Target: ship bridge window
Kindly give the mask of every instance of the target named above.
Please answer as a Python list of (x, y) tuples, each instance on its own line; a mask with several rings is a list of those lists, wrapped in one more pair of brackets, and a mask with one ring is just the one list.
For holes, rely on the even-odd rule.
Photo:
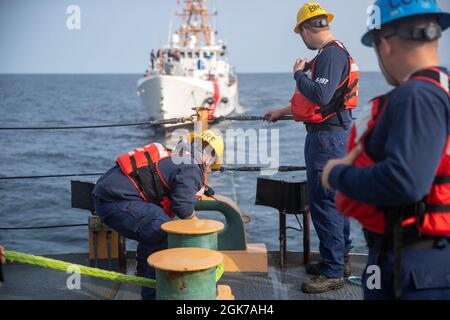
[(194, 57), (193, 56), (192, 52), (188, 52), (188, 57), (190, 58)]
[(185, 58), (185, 52), (181, 52), (181, 57), (184, 58)]
[(199, 52), (195, 52), (195, 56), (196, 58), (200, 58), (200, 53)]

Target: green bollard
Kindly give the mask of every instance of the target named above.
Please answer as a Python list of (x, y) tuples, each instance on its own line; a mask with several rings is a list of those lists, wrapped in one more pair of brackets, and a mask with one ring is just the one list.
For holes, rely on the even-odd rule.
[(223, 262), (223, 256), (219, 252), (203, 248), (172, 248), (154, 253), (148, 259), (148, 263), (156, 269), (156, 300), (215, 300), (217, 295), (216, 282), (216, 272), (217, 266)]
[(218, 232), (224, 229), (224, 225), (220, 222), (212, 220), (202, 219), (190, 219), (188, 220), (176, 220), (165, 223), (161, 226), (162, 230), (168, 233), (168, 248), (175, 248), (188, 247), (203, 248), (214, 250), (218, 250)]
[(247, 250), (247, 242), (245, 230), (240, 211), (236, 204), (230, 199), (226, 197), (218, 195), (216, 195), (212, 198), (203, 196), (202, 199), (196, 201), (195, 208), (196, 211), (216, 211), (222, 213), (226, 220), (225, 225), (225, 229), (218, 233), (218, 250)]

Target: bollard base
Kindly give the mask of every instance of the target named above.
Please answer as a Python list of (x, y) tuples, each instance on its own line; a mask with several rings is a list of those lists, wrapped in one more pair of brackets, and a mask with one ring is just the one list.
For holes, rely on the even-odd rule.
[(265, 244), (248, 244), (246, 250), (235, 250), (219, 251), (223, 254), (224, 260), (224, 272), (268, 272), (268, 268), (267, 249)]
[(216, 300), (235, 300), (235, 296), (232, 293), (231, 287), (227, 285), (218, 285), (217, 290), (217, 296)]

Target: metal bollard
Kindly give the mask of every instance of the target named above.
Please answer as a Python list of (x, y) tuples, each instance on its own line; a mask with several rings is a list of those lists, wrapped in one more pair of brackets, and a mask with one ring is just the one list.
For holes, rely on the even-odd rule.
[(220, 222), (212, 220), (202, 219), (190, 219), (188, 220), (178, 220), (167, 222), (162, 225), (162, 230), (168, 233), (168, 247), (171, 248), (189, 247), (196, 248), (205, 248), (213, 250), (218, 250), (218, 232), (224, 229), (224, 225)]
[(215, 300), (217, 295), (216, 278), (216, 272), (217, 266), (223, 262), (223, 256), (219, 252), (203, 248), (172, 248), (154, 253), (148, 259), (148, 263), (156, 269), (156, 300)]

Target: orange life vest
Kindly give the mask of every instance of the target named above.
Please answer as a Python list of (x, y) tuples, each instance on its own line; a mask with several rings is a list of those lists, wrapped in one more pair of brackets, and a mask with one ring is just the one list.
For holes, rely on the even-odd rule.
[(342, 126), (343, 122), (340, 116), (340, 111), (354, 109), (358, 106), (359, 69), (356, 63), (350, 55), (348, 51), (340, 41), (332, 41), (319, 51), (318, 55), (309, 63), (310, 69), (307, 73), (309, 79), (314, 80), (315, 74), (314, 75), (316, 61), (320, 54), (326, 47), (333, 46), (338, 46), (347, 54), (348, 60), (349, 72), (347, 76), (339, 85), (330, 103), (325, 106), (321, 106), (311, 101), (298, 90), (296, 91), (291, 99), (291, 111), (295, 121), (316, 124), (321, 123), (333, 116), (337, 114)]
[[(434, 181), (427, 195), (420, 202), (398, 207), (402, 209), (401, 228), (415, 224), (419, 233), (427, 236), (444, 237), (450, 236), (450, 135), (449, 135), (436, 172)], [(359, 221), (366, 230), (381, 234), (390, 231), (385, 220), (385, 211), (381, 208), (354, 200), (337, 191), (336, 198), (336, 207), (338, 211)], [(372, 103), (371, 113), (353, 125), (350, 135), (349, 146), (350, 151), (359, 144), (362, 149), (352, 165), (359, 167), (368, 167), (376, 163), (368, 154), (366, 150), (366, 138), (370, 135), (387, 105), (387, 96), (382, 96), (374, 99)], [(432, 68), (416, 73), (409, 81), (426, 81), (432, 83), (445, 91), (449, 96), (449, 76), (437, 68)]]
[(130, 180), (136, 188), (144, 201), (152, 202), (162, 207), (165, 212), (172, 218), (176, 215), (171, 209), (171, 201), (169, 195), (171, 190), (167, 183), (162, 176), (158, 165), (161, 160), (172, 156), (167, 148), (158, 143), (153, 143), (123, 154), (117, 158), (117, 163), (120, 167), (122, 171)]

